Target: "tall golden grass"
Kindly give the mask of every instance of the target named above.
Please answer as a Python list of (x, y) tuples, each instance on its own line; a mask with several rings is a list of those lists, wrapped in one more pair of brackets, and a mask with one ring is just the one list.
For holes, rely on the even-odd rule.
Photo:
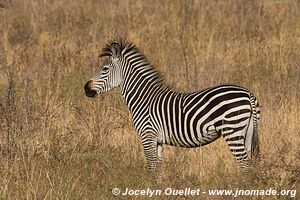
[[(91, 0), (52, 0), (48, 1), (30, 0), (9, 0), (0, 2), (0, 91), (0, 199), (112, 199), (117, 198), (110, 193), (113, 187), (135, 189), (160, 187), (214, 189), (234, 189), (238, 187), (246, 189), (299, 189), (300, 165), (300, 121), (300, 3), (296, 0), (245, 0), (233, 1), (209, 0), (189, 1), (157, 0), (151, 1), (139, 0), (113, 1)], [(101, 62), (98, 58), (99, 51), (108, 41), (118, 37), (127, 38), (136, 44), (148, 58), (163, 74), (167, 84), (179, 91), (190, 91), (203, 89), (218, 84), (230, 83), (247, 87), (256, 94), (261, 106), (262, 118), (260, 122), (259, 134), (266, 178), (253, 177), (253, 181), (244, 181), (235, 162), (222, 138), (203, 148), (192, 149), (172, 148), (165, 145), (163, 182), (162, 186), (154, 186), (146, 172), (145, 160), (138, 137), (132, 128), (130, 115), (118, 89), (105, 94), (94, 100), (86, 98), (83, 91), (84, 84)], [(200, 199), (229, 199), (225, 196), (213, 197), (203, 195)], [(258, 199), (259, 197), (245, 197), (240, 197)], [(141, 199), (135, 195), (132, 199)], [(276, 199), (285, 199), (281, 195)]]

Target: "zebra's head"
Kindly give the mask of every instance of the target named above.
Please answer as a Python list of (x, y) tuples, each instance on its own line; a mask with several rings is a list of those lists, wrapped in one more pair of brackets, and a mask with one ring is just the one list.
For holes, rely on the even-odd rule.
[(102, 51), (100, 55), (100, 57), (106, 56), (107, 58), (103, 64), (97, 70), (91, 79), (85, 84), (84, 88), (86, 96), (89, 97), (93, 98), (97, 96), (97, 95), (108, 91), (120, 85), (122, 80), (121, 73), (122, 72), (121, 65), (121, 60), (122, 55), (121, 52), (123, 47), (121, 42), (112, 42), (106, 46)]

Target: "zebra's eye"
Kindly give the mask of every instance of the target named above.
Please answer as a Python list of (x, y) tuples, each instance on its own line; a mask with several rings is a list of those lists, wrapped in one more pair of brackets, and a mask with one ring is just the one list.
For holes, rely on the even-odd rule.
[(107, 67), (103, 67), (103, 71), (106, 71), (110, 69)]

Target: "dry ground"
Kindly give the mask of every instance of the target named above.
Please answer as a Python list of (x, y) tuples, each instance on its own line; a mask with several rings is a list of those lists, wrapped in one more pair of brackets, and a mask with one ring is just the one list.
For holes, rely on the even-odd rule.
[[(300, 118), (300, 2), (296, 0), (241, 0), (237, 1), (199, 0), (182, 1), (164, 0), (145, 1), (141, 0), (113, 1), (95, 0), (1, 0), (0, 5), (0, 92), (0, 199), (122, 199), (111, 195), (111, 188), (172, 188), (229, 189), (241, 188), (246, 189), (297, 189), (299, 199), (300, 163)], [(86, 98), (83, 91), (83, 85), (99, 64), (98, 54), (101, 48), (110, 40), (119, 37), (125, 37), (134, 42), (157, 68), (163, 73), (167, 84), (179, 91), (193, 91), (219, 84), (230, 83), (246, 87), (255, 93), (261, 105), (262, 119), (260, 123), (259, 134), (266, 173), (266, 181), (254, 176), (250, 181), (243, 181), (236, 164), (222, 139), (206, 147), (195, 149), (188, 149), (165, 147), (164, 178), (162, 186), (157, 186), (150, 181), (145, 168), (145, 159), (138, 139), (132, 127), (129, 113), (118, 90), (107, 93), (95, 100)], [(201, 195), (201, 199), (230, 199), (233, 197)], [(262, 197), (268, 199), (286, 199), (286, 196)], [(249, 197), (245, 196), (237, 199), (262, 199), (259, 197)], [(133, 197), (133, 199), (143, 199), (143, 197)], [(178, 199), (191, 198), (187, 196)]]

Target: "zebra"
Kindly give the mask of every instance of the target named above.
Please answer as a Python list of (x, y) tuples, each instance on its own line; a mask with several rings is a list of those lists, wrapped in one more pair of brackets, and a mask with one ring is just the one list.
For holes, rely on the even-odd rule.
[(248, 89), (234, 85), (223, 85), (211, 87), (203, 90), (189, 93), (176, 92), (166, 85), (160, 73), (150, 64), (148, 60), (134, 44), (125, 40), (111, 41), (103, 48), (100, 57), (106, 57), (105, 61), (97, 70), (93, 76), (84, 86), (86, 96), (93, 98), (100, 94), (110, 91), (114, 88), (119, 87), (132, 116), (132, 120), (135, 130), (140, 138), (144, 153), (146, 157), (148, 170), (156, 174), (157, 181), (161, 183), (161, 168), (164, 144), (174, 146), (189, 148), (200, 147), (215, 141), (222, 136), (228, 145), (231, 152), (239, 164), (241, 171), (245, 174), (250, 173), (253, 161), (258, 158), (259, 150), (258, 123), (260, 116), (260, 111), (257, 99)]

